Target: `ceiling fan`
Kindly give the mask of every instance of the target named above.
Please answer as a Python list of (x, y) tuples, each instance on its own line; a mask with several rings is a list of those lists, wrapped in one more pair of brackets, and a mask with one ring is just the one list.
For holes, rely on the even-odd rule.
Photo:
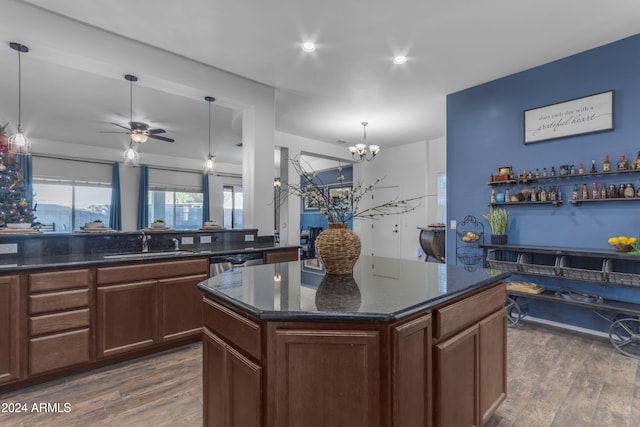
[(148, 123), (133, 121), (132, 112), (133, 111), (132, 104), (133, 104), (132, 83), (138, 80), (137, 76), (127, 74), (123, 77), (130, 82), (130, 116), (129, 127), (116, 123), (110, 123), (112, 124), (126, 130), (126, 132), (122, 131), (104, 131), (101, 133), (122, 133), (129, 134), (132, 141), (139, 143), (145, 143), (149, 137), (150, 138), (172, 143), (176, 140), (170, 138), (157, 135), (166, 132), (164, 129), (150, 129)]

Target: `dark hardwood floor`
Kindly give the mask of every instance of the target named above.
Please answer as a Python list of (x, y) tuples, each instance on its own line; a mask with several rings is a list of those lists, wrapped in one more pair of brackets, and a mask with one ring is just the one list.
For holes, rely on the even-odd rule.
[[(626, 357), (616, 352), (606, 340), (521, 321), (517, 328), (508, 330), (508, 397), (486, 426), (543, 427), (612, 427), (640, 425), (640, 377), (637, 360)], [(201, 344), (195, 344), (156, 355), (0, 395), (0, 404), (26, 403), (30, 410), (33, 403), (62, 403), (69, 403), (71, 407), (69, 413), (0, 413), (0, 426), (61, 426), (70, 427), (101, 426), (135, 427), (158, 426), (200, 426), (202, 422), (202, 367)]]

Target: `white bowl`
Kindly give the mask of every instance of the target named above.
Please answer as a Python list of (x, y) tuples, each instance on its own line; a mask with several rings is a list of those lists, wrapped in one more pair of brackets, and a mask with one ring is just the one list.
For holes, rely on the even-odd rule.
[(208, 226), (215, 226), (217, 225), (215, 221), (207, 221), (203, 223), (205, 224), (203, 225)]
[(155, 222), (151, 224), (152, 229), (153, 228), (166, 228), (166, 223), (161, 223)]
[(103, 223), (93, 222), (88, 222), (90, 223), (85, 223), (84, 228), (86, 229), (103, 228), (104, 226), (104, 224)]
[(32, 227), (32, 224), (30, 223), (7, 223), (7, 228), (10, 229), (28, 229)]

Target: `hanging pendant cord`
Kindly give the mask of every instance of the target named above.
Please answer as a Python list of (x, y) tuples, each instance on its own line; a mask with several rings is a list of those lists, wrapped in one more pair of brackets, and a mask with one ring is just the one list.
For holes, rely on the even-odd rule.
[(18, 49), (18, 64), (19, 74), (18, 81), (19, 79), (18, 93), (19, 97), (18, 102), (18, 132), (21, 132), (21, 51), (22, 47), (21, 45)]
[(209, 157), (211, 157), (211, 102), (209, 102), (209, 120), (208, 129), (209, 151)]
[(132, 83), (133, 83), (130, 79), (130, 122), (132, 122), (133, 121), (132, 116), (132, 107), (133, 103), (132, 98)]

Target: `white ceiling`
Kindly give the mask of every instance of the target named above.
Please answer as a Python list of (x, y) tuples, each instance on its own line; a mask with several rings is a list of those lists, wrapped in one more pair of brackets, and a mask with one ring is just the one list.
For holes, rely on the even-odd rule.
[[(564, 0), (515, 1), (511, 0), (395, 0), (371, 0), (364, 2), (337, 0), (188, 0), (5, 0), (4, 11), (31, 11), (44, 17), (51, 13), (66, 19), (70, 29), (83, 23), (94, 28), (88, 34), (104, 31), (193, 60), (276, 88), (276, 128), (280, 131), (337, 144), (339, 139), (355, 143), (362, 139), (361, 121), (368, 121), (368, 141), (386, 147), (446, 136), (446, 95), (466, 88), (636, 34), (640, 29), (640, 1)], [(0, 85), (0, 124), (17, 122), (17, 53), (8, 47), (10, 40), (27, 44), (32, 52), (22, 56), (23, 124), (34, 140), (39, 137), (72, 143), (98, 145), (126, 145), (126, 135), (103, 134), (99, 132), (117, 129), (108, 122), (129, 122), (129, 83), (120, 74), (97, 73), (82, 64), (82, 58), (62, 64), (54, 59), (57, 52), (68, 56), (68, 48), (54, 44), (50, 26), (21, 33), (22, 12), (10, 17), (4, 12), (4, 22), (0, 27), (0, 66), (3, 70)], [(164, 155), (203, 158), (207, 153), (208, 105), (191, 99), (143, 85), (144, 75), (133, 88), (133, 118), (167, 130), (165, 135), (176, 139), (174, 145), (156, 141), (143, 145), (143, 151), (156, 151)], [(234, 111), (214, 104), (212, 144), (219, 161), (238, 164), (241, 160), (239, 128)], [(301, 51), (302, 41), (316, 41), (318, 48), (313, 54)], [(136, 75), (136, 64), (114, 64), (127, 73)], [(405, 65), (393, 65), (392, 57), (402, 54), (409, 58)], [(183, 78), (190, 79), (186, 68)]]

